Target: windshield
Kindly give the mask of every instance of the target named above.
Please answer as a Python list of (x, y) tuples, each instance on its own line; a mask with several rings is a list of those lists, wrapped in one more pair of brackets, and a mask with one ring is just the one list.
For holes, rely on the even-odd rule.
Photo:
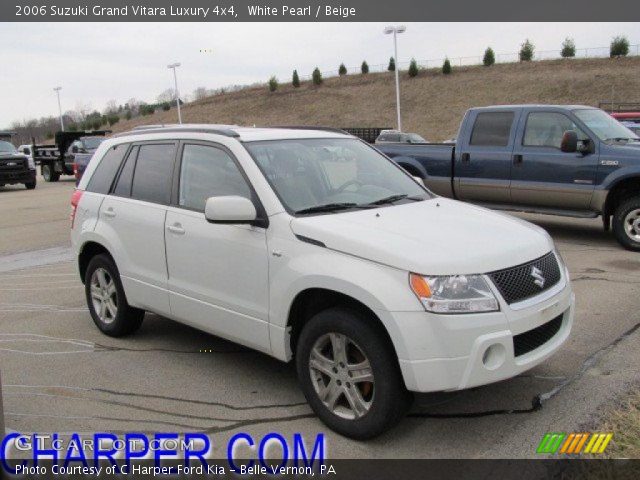
[(14, 145), (9, 142), (5, 141), (0, 141), (0, 152), (5, 153), (17, 153), (17, 151)]
[[(374, 149), (356, 139), (297, 139), (291, 140), (248, 142), (244, 144), (289, 212), (296, 213), (311, 213), (319, 208), (330, 207), (355, 208), (399, 201), (414, 201), (432, 197), (429, 193), (398, 167)], [(302, 212), (311, 208), (312, 212)]]
[(575, 115), (602, 141), (621, 139), (637, 139), (637, 135), (608, 114), (601, 110), (593, 109), (578, 110), (574, 111)]
[(419, 135), (414, 133), (411, 133), (407, 135), (411, 143), (427, 143), (427, 142), (424, 138)]
[(84, 137), (80, 140), (84, 146), (84, 148), (90, 150), (97, 149), (100, 144), (106, 139), (102, 137)]

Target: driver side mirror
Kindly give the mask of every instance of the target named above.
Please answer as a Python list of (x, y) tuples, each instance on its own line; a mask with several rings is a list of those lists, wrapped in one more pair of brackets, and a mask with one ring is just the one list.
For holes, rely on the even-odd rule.
[(220, 196), (218, 197), (211, 197), (207, 199), (205, 206), (205, 217), (208, 222), (226, 224), (250, 224), (256, 221), (257, 217), (257, 213), (252, 201), (244, 197), (236, 196)]
[(577, 133), (573, 130), (568, 130), (563, 133), (560, 150), (565, 153), (573, 153), (577, 151), (578, 145), (578, 138)]

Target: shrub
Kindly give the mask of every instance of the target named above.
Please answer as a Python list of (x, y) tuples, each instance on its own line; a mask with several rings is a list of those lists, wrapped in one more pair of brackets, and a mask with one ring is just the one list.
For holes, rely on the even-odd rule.
[(343, 76), (347, 74), (347, 69), (343, 62), (341, 63), (339, 67), (339, 68), (338, 72), (340, 76)]
[(108, 122), (109, 126), (111, 126), (119, 122), (120, 117), (117, 114), (113, 114), (108, 116)]
[[(46, 133), (46, 138), (49, 139), (53, 138), (54, 137), (54, 133), (50, 131)], [(75, 131), (73, 130), (69, 129), (71, 130), (69, 131)]]
[(361, 73), (364, 74), (368, 74), (369, 72), (369, 67), (366, 61), (363, 61), (361, 67)]
[(131, 119), (133, 115), (131, 110), (127, 110), (125, 114), (125, 118), (126, 120), (130, 120)]
[(161, 106), (161, 107), (163, 111), (167, 111), (170, 110), (171, 106), (172, 105), (168, 102), (163, 102)]
[(446, 75), (450, 74), (452, 73), (452, 69), (450, 61), (447, 57), (444, 61), (442, 68), (442, 73)]
[(314, 84), (316, 85), (320, 85), (322, 82), (322, 75), (318, 67), (316, 67), (313, 72), (312, 75), (312, 79)]
[(533, 60), (535, 47), (527, 38), (522, 45), (519, 54), (519, 58), (521, 62), (529, 61)]
[(626, 56), (629, 52), (629, 42), (627, 38), (623, 36), (616, 36), (612, 41), (610, 47), (610, 57), (615, 57)]
[(298, 76), (297, 70), (294, 70), (293, 73), (292, 79), (292, 83), (293, 87), (298, 88), (300, 85), (299, 74)]
[(270, 92), (274, 92), (277, 90), (278, 86), (278, 82), (276, 77), (274, 76), (273, 76), (269, 79), (268, 83), (269, 89)]
[(576, 51), (575, 43), (573, 39), (568, 37), (563, 41), (562, 45), (561, 56), (564, 58), (568, 58), (575, 57)]
[(387, 70), (390, 71), (395, 71), (395, 61), (394, 57), (390, 57), (390, 58)]
[(491, 66), (495, 64), (495, 54), (492, 48), (488, 47), (485, 51), (483, 59), (483, 62), (484, 66)]
[(415, 77), (419, 74), (419, 69), (417, 63), (415, 59), (412, 59), (409, 66), (408, 73), (410, 77)]
[(96, 119), (91, 126), (92, 126), (93, 130), (99, 130), (103, 124), (101, 120), (102, 119)]
[(155, 111), (155, 106), (153, 105), (140, 105), (139, 110), (140, 114), (144, 116), (153, 114)]

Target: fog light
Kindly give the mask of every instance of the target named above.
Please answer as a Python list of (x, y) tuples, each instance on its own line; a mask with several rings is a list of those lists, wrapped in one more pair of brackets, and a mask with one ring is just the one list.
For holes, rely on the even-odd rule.
[(506, 351), (505, 347), (501, 344), (493, 344), (485, 350), (484, 355), (483, 353), (482, 361), (485, 367), (490, 370), (494, 370), (502, 366), (505, 360), (506, 356)]

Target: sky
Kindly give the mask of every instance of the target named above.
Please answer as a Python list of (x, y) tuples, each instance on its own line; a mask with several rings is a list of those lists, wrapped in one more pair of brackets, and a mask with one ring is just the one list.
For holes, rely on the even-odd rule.
[[(14, 121), (58, 114), (55, 86), (61, 86), (62, 111), (90, 107), (101, 111), (111, 98), (122, 104), (132, 97), (151, 103), (165, 90), (173, 87), (173, 76), (167, 65), (179, 61), (178, 85), (181, 94), (189, 94), (199, 87), (213, 89), (230, 85), (266, 82), (273, 74), (282, 82), (290, 82), (292, 70), (297, 69), (301, 76), (309, 75), (317, 65), (323, 72), (336, 71), (341, 61), (353, 72), (365, 59), (371, 66), (387, 64), (393, 52), (392, 38), (382, 33), (385, 23), (352, 23), (4, 23), (0, 24), (0, 128), (7, 128)], [(577, 48), (607, 47), (615, 35), (626, 35), (632, 45), (640, 44), (640, 23), (406, 23), (407, 31), (398, 37), (398, 56), (401, 65), (415, 57), (420, 64), (425, 60), (464, 57), (481, 57), (486, 47), (491, 46), (496, 53), (515, 53), (526, 38), (533, 42), (537, 51), (559, 50), (565, 37), (574, 38)]]

